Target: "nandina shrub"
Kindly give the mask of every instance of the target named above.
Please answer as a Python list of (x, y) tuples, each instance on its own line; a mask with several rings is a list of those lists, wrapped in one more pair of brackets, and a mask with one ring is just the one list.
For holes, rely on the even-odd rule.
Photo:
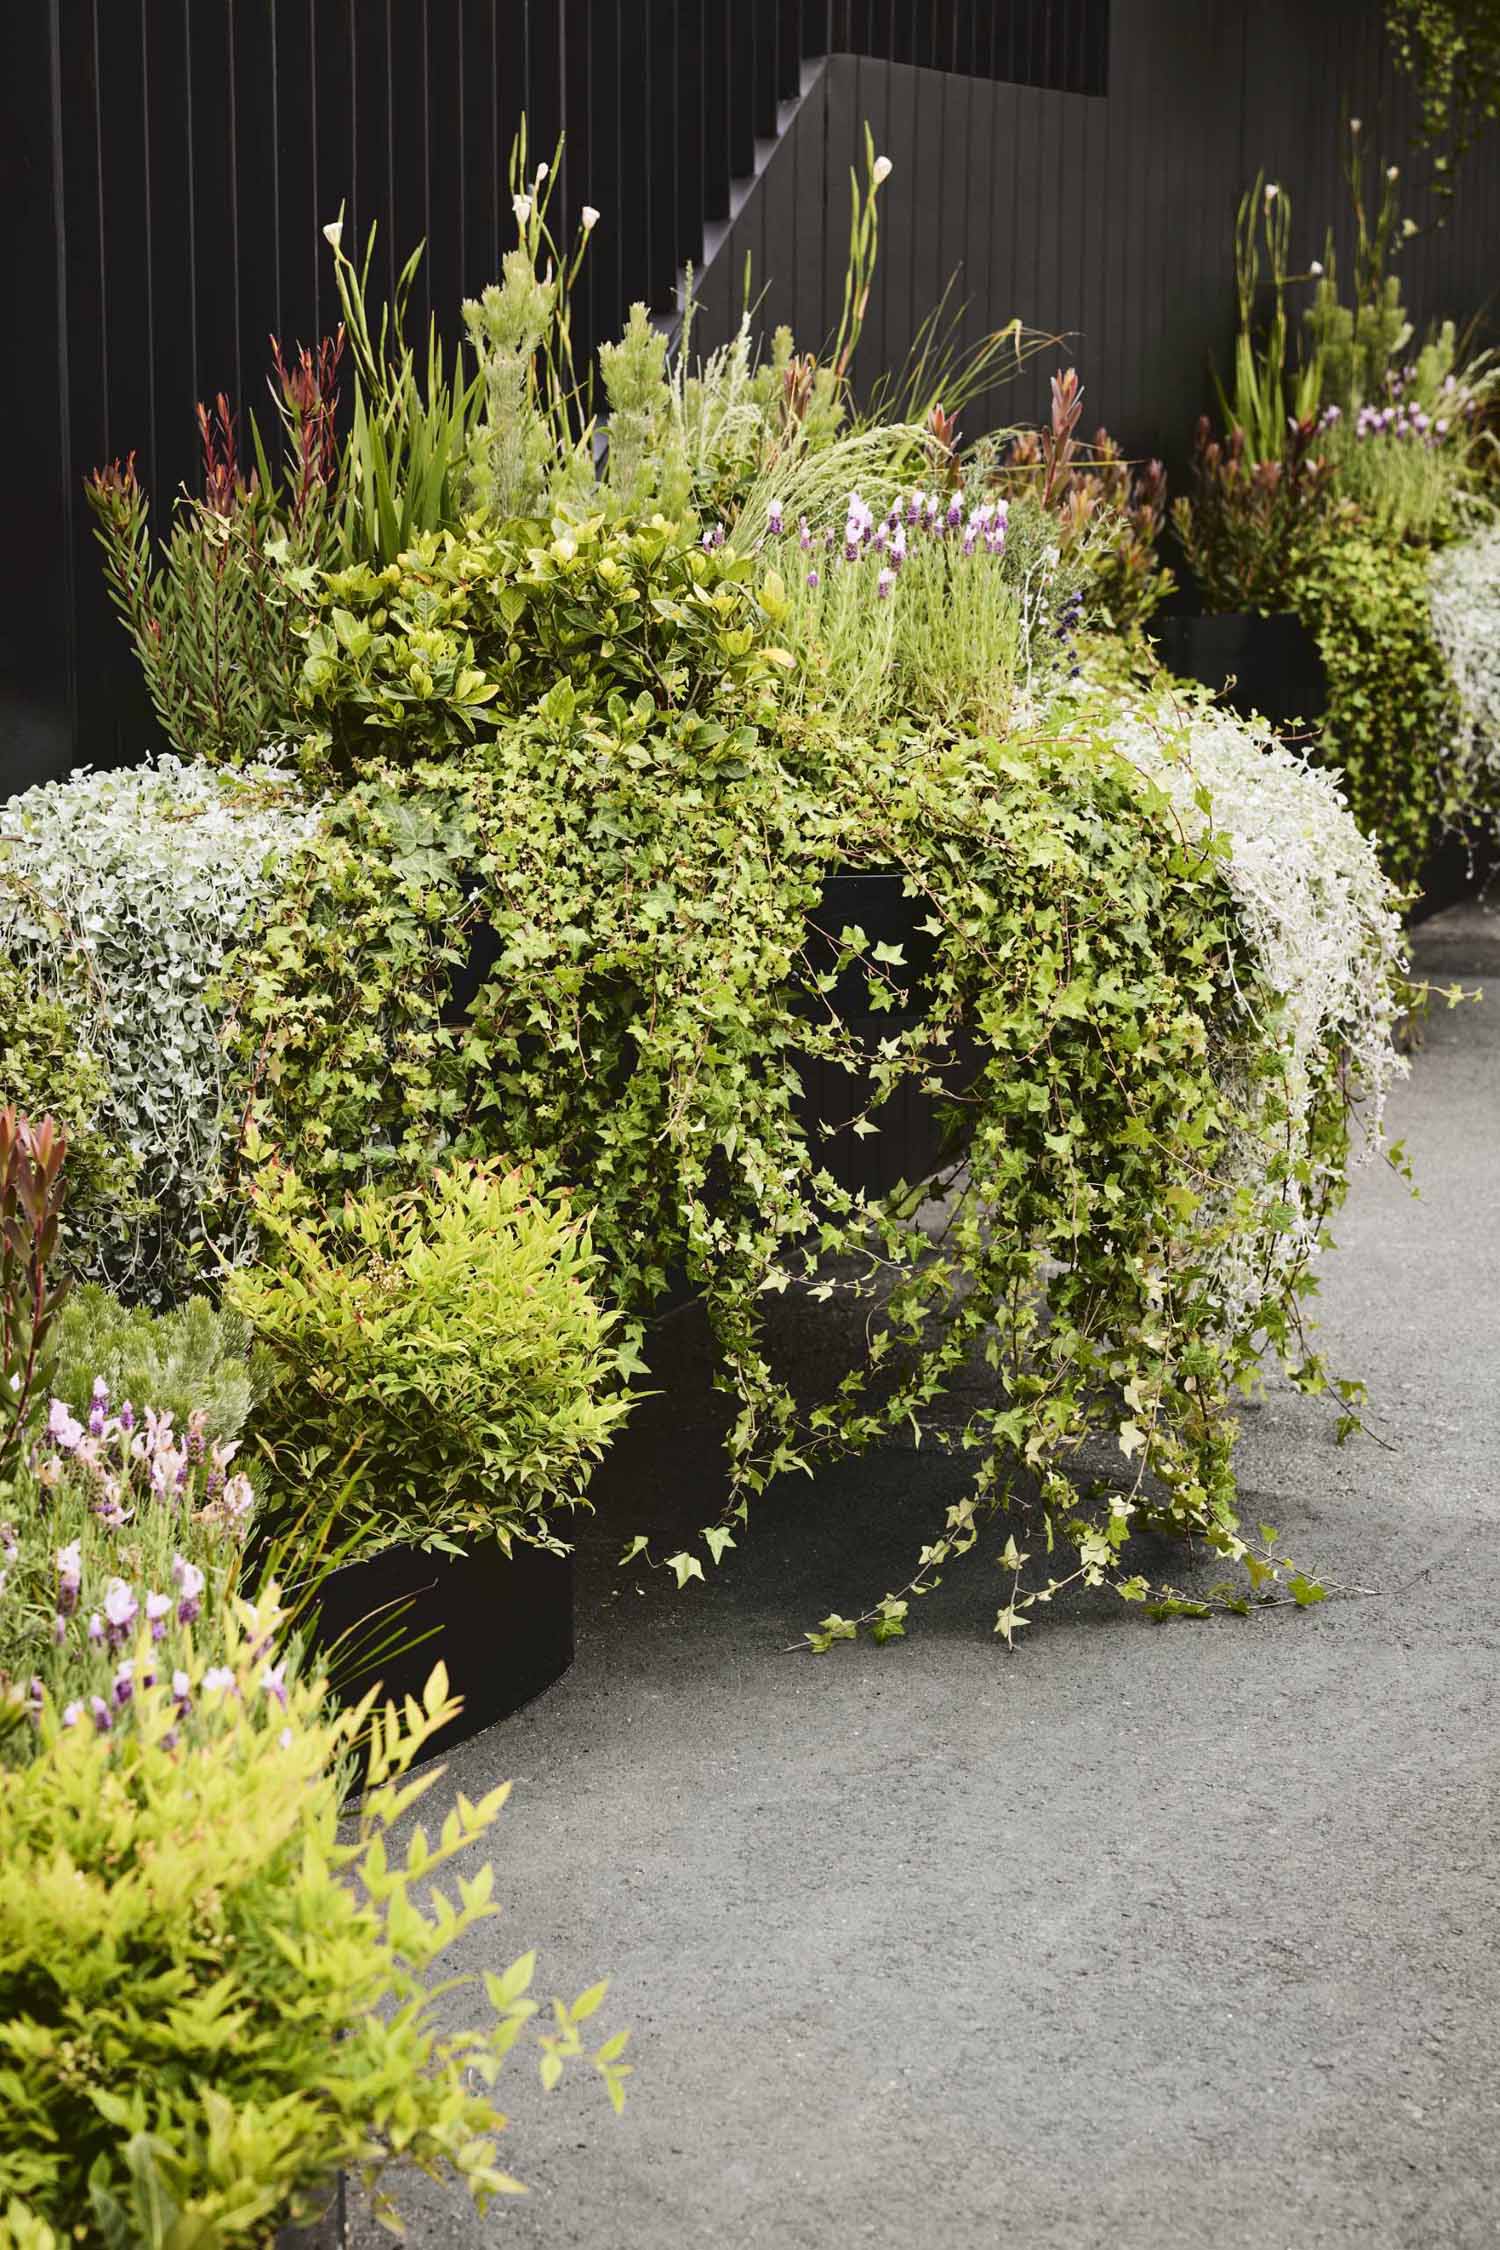
[[(496, 2137), (507, 2122), (490, 2092), (506, 2054), (532, 2025), (532, 1954), (487, 1977), (476, 2020), (451, 2030), (453, 1983), (430, 1987), (430, 1972), (451, 1943), (494, 1914), (490, 1866), (458, 1879), (456, 1899), (430, 1879), (489, 1832), (509, 1792), (505, 1783), (474, 1804), (461, 1794), (436, 1843), (405, 1817), (442, 1773), (405, 1778), (430, 1735), (454, 1713), (439, 1669), (420, 1709), (389, 1710), (373, 1731), (354, 1836), (340, 1836), (341, 1773), (369, 1709), (328, 1718), (322, 1680), (289, 1680), (258, 1645), (263, 1620), (248, 1610), (223, 1622), (224, 1660), (139, 1689), (126, 1726), (70, 1725), (49, 1701), (41, 1710), (34, 1756), (0, 1770), (0, 2243), (107, 2246), (128, 2242), (264, 2245), (281, 2223), (308, 2216), (341, 2166), (374, 2184), (392, 2160), (459, 2177), (480, 2205), (518, 2185), (497, 2161)], [(554, 2013), (539, 2042), (544, 2082), (584, 2051), (580, 2029), (604, 1996), (597, 1985)], [(591, 2058), (618, 2105), (625, 2033), (614, 2034)]]
[(229, 1296), (255, 1336), (258, 1401), (254, 1427), (270, 1454), (279, 1507), (296, 1515), (333, 1468), (339, 1536), (450, 1545), (464, 1535), (556, 1545), (568, 1511), (583, 1502), (591, 1470), (628, 1407), (618, 1319), (594, 1295), (601, 1269), (585, 1225), (559, 1194), (542, 1194), (524, 1173), (459, 1163), (404, 1194), (364, 1191), (321, 1213), (294, 1175), (267, 1171), (253, 1194), (266, 1262), (228, 1278)]

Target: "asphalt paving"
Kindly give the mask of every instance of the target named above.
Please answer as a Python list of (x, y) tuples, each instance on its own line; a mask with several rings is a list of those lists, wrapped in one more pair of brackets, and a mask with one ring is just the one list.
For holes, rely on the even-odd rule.
[[(1336, 1369), (1367, 1379), (1375, 1437), (1336, 1445), (1330, 1409), (1275, 1378), (1243, 1415), (1243, 1508), (1349, 1594), (1311, 1611), (1161, 1626), (1097, 1597), (1049, 1614), (1010, 1657), (990, 1630), (1002, 1587), (988, 1538), (922, 1606), (907, 1641), (789, 1655), (804, 1626), (898, 1584), (964, 1476), (951, 1456), (898, 1446), (772, 1493), (707, 1586), (615, 1568), (623, 1537), (661, 1517), (709, 1522), (718, 1493), (705, 1354), (685, 1322), (668, 1386), (607, 1479), (581, 1545), (578, 1660), (539, 1702), (457, 1750), (425, 1816), (506, 1776), (515, 1792), (496, 1833), (496, 1890), (506, 1914), (460, 1946), (453, 1966), (476, 1971), (540, 1947), (539, 1990), (574, 1992), (608, 1974), (600, 2031), (630, 2024), (635, 2072), (622, 2118), (582, 2071), (545, 2095), (524, 2063), (510, 2066), (505, 2158), (530, 2189), (476, 2218), (458, 2190), (406, 2179), (398, 2196), (414, 2250), (669, 2250), (1022, 2245), (1024, 2250), (1492, 2250), (1500, 2235), (1500, 913), (1468, 904), (1418, 933), (1421, 973), (1494, 988), (1485, 1003), (1434, 1012), (1392, 1115), (1416, 1166), (1418, 1197), (1383, 1163), (1359, 1172), (1321, 1283), (1321, 1346)], [(352, 2242), (382, 2239), (356, 2209)]]

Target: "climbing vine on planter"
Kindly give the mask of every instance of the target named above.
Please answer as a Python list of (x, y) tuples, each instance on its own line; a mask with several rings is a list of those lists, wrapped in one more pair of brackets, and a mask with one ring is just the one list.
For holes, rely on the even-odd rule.
[(1321, 755), (1343, 772), (1350, 807), (1360, 827), (1377, 840), (1382, 866), (1405, 889), (1417, 883), (1444, 821), (1462, 822), (1470, 808), (1454, 803), (1447, 777), (1460, 722), (1448, 671), (1433, 632), (1428, 598), (1429, 551), (1374, 541), (1348, 530), (1307, 550), (1292, 583), (1292, 600), (1316, 637), (1329, 688)]
[[(1245, 1235), (1278, 1223), (1275, 1202), (1242, 1192), (1247, 1146), (1265, 1169), (1315, 1167), (1325, 1213), (1336, 1197), (1350, 1091), (1332, 1041), (1299, 1108), (1278, 1095), (1280, 1001), (1247, 951), (1206, 798), (1190, 824), (1087, 699), (1007, 744), (934, 728), (847, 739), (814, 699), (784, 695), (781, 584), (753, 561), (687, 547), (666, 527), (558, 527), (552, 537), (425, 545), (408, 565), (333, 581), (304, 676), (313, 772), (353, 775), (342, 826), (382, 864), (364, 875), (324, 839), (311, 843), (261, 946), (239, 963), (241, 1035), (260, 1056), (245, 1154), (278, 1149), (325, 1189), (366, 1173), (415, 1178), (437, 1150), (526, 1162), (542, 1188), (571, 1186), (635, 1334), (674, 1276), (701, 1292), (734, 1416), (729, 1503), (695, 1548), (665, 1558), (683, 1581), (720, 1556), (771, 1477), (914, 1427), (961, 1446), (976, 1466), (972, 1490), (921, 1552), (912, 1582), (867, 1613), (882, 1638), (902, 1631), (912, 1595), (1006, 1507), (1004, 1637), (1074, 1576), (1165, 1607), (1198, 1606), (1126, 1567), (1124, 1541), (1144, 1524), (1191, 1533), (1307, 1600), (1318, 1591), (1238, 1530), (1227, 1399), (1266, 1337), (1315, 1386), (1297, 1324), (1312, 1236), (1247, 1299)], [(871, 1203), (837, 1182), (808, 1126), (802, 1079), (810, 1059), (849, 1072), (864, 1133), (909, 1079), (950, 1102), (958, 1150), (941, 1238), (924, 1226), (918, 1186)], [(804, 1398), (773, 1364), (766, 1297), (792, 1287), (867, 1299), (869, 1354), (823, 1397)], [(822, 918), (826, 878), (840, 869), (898, 872), (923, 910), (933, 949), (915, 1018), (901, 1009), (914, 977), (900, 950)], [(833, 1000), (852, 978), (898, 1027), (869, 1047)], [(938, 1409), (977, 1356), (993, 1389), (957, 1426)], [(858, 1628), (840, 1617), (811, 1637), (821, 1646)]]

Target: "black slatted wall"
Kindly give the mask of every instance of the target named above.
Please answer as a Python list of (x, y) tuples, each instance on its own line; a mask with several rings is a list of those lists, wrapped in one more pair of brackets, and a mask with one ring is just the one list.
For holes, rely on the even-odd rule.
[[(491, 279), (512, 232), (506, 157), (524, 110), (535, 164), (568, 131), (560, 203), (565, 228), (587, 202), (601, 210), (578, 306), (579, 343), (614, 333), (633, 298), (667, 308), (684, 262), (702, 259), (705, 222), (724, 240), (703, 280), (705, 348), (734, 326), (747, 252), (766, 323), (788, 320), (805, 346), (829, 334), (842, 286), (851, 167), (867, 118), (897, 170), (883, 197), (882, 260), (858, 367), (862, 380), (901, 360), (915, 326), (953, 273), (971, 337), (1018, 314), (1031, 326), (1074, 332), (1091, 408), (1136, 449), (1179, 450), (1233, 320), (1228, 238), (1237, 192), (1261, 163), (1291, 186), (1304, 253), (1342, 201), (1334, 160), (1341, 102), (1399, 147), (1408, 116), (1370, 0), (786, 0), (20, 0), (6, 11), (0, 79), (0, 190), (9, 252), (10, 351), (0, 356), (11, 512), (0, 568), (0, 794), (75, 762), (133, 756), (148, 738), (147, 717), (123, 635), (108, 612), (79, 484), (87, 468), (132, 449), (160, 507), (196, 469), (192, 405), (222, 389), (246, 407), (262, 402), (268, 333), (311, 342), (336, 316), (322, 224), (347, 203), (349, 239), (379, 222), (376, 289), (420, 238), (429, 246), (413, 309), (457, 337), (459, 300)], [(1407, 292), (1419, 312), (1474, 312), (1494, 289), (1500, 174), (1492, 151), (1471, 161), (1453, 224), (1408, 254)], [(1037, 411), (1042, 379), (1029, 376), (969, 414), (970, 429)]]

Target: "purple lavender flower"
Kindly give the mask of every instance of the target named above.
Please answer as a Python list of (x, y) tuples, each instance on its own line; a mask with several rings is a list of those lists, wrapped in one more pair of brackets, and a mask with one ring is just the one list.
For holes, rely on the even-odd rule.
[(768, 509), (768, 531), (770, 535), (778, 537), (782, 535), (784, 526), (783, 503), (779, 500), (771, 500)]
[(61, 1647), (65, 1642), (67, 1631), (67, 1618), (60, 1613), (54, 1617), (53, 1636), (54, 1645)]
[(97, 1734), (106, 1734), (112, 1731), (113, 1717), (108, 1704), (98, 1694), (90, 1695), (89, 1702)]
[(263, 1669), (259, 1684), (263, 1693), (275, 1699), (285, 1709), (287, 1701), (287, 1695), (285, 1677), (286, 1665), (284, 1661), (275, 1665), (268, 1664)]
[(180, 1596), (177, 1613), (179, 1624), (186, 1626), (192, 1623), (201, 1612), (201, 1598), (206, 1583), (202, 1569), (175, 1553), (172, 1564), (172, 1575)]
[(815, 567), (808, 571), (806, 583), (809, 589), (815, 591), (820, 583), (819, 573)]
[(111, 1692), (115, 1705), (121, 1709), (131, 1702), (134, 1691), (134, 1662), (128, 1659), (120, 1663), (114, 1675)]
[(946, 516), (947, 527), (951, 530), (957, 530), (963, 521), (963, 505), (961, 493), (955, 491), (950, 499)]
[(47, 1427), (47, 1432), (57, 1449), (64, 1452), (74, 1452), (84, 1436), (84, 1428), (70, 1413), (64, 1402), (55, 1398), (51, 1401)]
[(108, 1414), (109, 1395), (107, 1382), (102, 1376), (94, 1379), (88, 1424), (89, 1434), (97, 1438), (102, 1435)]
[(122, 1579), (114, 1578), (107, 1585), (103, 1606), (106, 1625), (106, 1636), (112, 1649), (120, 1647), (129, 1636), (139, 1614), (139, 1606), (131, 1589)]
[(799, 545), (803, 552), (810, 552), (814, 543), (807, 517), (804, 515), (799, 518)]
[(895, 572), (888, 567), (882, 569), (878, 576), (876, 589), (877, 599), (887, 599), (895, 582)]
[(229, 1667), (215, 1666), (205, 1671), (202, 1682), (203, 1693), (234, 1693), (236, 1684), (234, 1672)]
[(191, 1683), (188, 1673), (183, 1668), (176, 1668), (172, 1676), (172, 1693), (174, 1702), (179, 1709), (185, 1710), (191, 1707), (192, 1698)]
[(135, 1415), (131, 1401), (127, 1398), (122, 1404), (118, 1418), (120, 1428), (122, 1432), (128, 1435), (134, 1429), (135, 1421)]
[(58, 1577), (57, 1606), (64, 1617), (71, 1615), (78, 1606), (81, 1584), (81, 1544), (75, 1541), (57, 1551), (55, 1559)]
[(64, 1727), (70, 1729), (76, 1726), (85, 1706), (78, 1699), (70, 1702), (64, 1708), (61, 1722)]
[(87, 1631), (90, 1644), (99, 1645), (104, 1641), (105, 1635), (104, 1624), (99, 1612), (96, 1611), (90, 1614)]
[(171, 1597), (158, 1591), (150, 1591), (147, 1595), (145, 1608), (153, 1642), (159, 1642), (165, 1634), (167, 1619), (173, 1607)]

